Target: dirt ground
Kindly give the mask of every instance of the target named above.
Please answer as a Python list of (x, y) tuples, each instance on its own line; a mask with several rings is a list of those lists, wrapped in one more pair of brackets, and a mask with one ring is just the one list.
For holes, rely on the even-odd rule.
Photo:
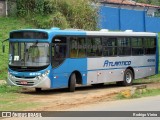
[[(37, 101), (43, 105), (27, 110), (29, 111), (64, 111), (68, 109), (74, 108), (80, 106), (82, 106), (90, 104), (95, 104), (101, 102), (105, 102), (115, 100), (115, 96), (118, 95), (116, 94), (123, 91), (129, 89), (129, 90), (138, 85), (134, 85), (129, 87), (117, 87), (117, 86), (113, 84), (111, 85), (106, 85), (98, 87), (97, 86), (93, 86), (77, 87), (75, 92), (70, 93), (66, 91), (68, 90), (67, 89), (49, 90), (45, 90), (39, 93), (37, 93), (32, 89), (24, 89), (21, 91), (21, 95), (22, 93), (24, 97), (21, 99), (19, 99), (20, 103), (21, 101), (25, 102), (26, 100), (26, 102), (30, 101), (35, 102)], [(147, 86), (147, 88), (160, 88), (160, 83), (148, 83)], [(140, 84), (140, 85), (144, 85), (142, 84)]]

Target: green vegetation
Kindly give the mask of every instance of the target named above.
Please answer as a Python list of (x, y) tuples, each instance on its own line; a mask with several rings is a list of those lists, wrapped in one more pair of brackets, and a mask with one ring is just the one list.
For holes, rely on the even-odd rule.
[(24, 0), (16, 0), (17, 8), (13, 8), (15, 9), (15, 13), (10, 14), (12, 17), (12, 14), (20, 17), (24, 17), (26, 20), (27, 21), (34, 24), (37, 28), (50, 28), (54, 26), (62, 28), (73, 28), (91, 30), (95, 30), (97, 26), (97, 9), (96, 7), (91, 5), (92, 0), (47, 0), (27, 0), (27, 2)]
[(6, 84), (1, 84), (0, 87), (0, 95), (6, 93), (4, 94), (11, 93), (17, 93), (19, 91), (19, 87), (15, 87), (9, 86)]
[(41, 104), (38, 102), (22, 101), (24, 100), (21, 100), (26, 98), (25, 95), (19, 93), (21, 89), (18, 87), (13, 86), (9, 86), (5, 84), (0, 84), (0, 111), (7, 111), (22, 110), (35, 107)]
[[(116, 97), (118, 99), (124, 99), (128, 98), (126, 99), (138, 98), (151, 96), (155, 96), (160, 95), (160, 89), (144, 89), (140, 90), (136, 90), (134, 94), (132, 95), (131, 95), (128, 93), (123, 94), (125, 93), (123, 92), (119, 93)], [(130, 95), (127, 95), (128, 94)]]
[[(26, 23), (24, 19), (17, 18), (13, 18), (9, 17), (10, 18), (0, 17), (0, 24), (1, 22), (0, 29), (0, 41), (2, 41), (8, 38), (10, 36), (8, 36), (10, 31), (13, 30), (20, 29), (31, 28), (35, 27), (33, 25)], [(0, 42), (0, 57), (1, 55), (0, 64), (0, 80), (2, 79), (6, 79), (7, 72), (8, 56), (8, 42), (5, 43), (6, 47), (6, 52), (4, 53), (2, 53), (2, 45)]]
[(25, 102), (26, 103), (22, 102), (17, 102), (19, 101), (15, 102), (11, 100), (8, 101), (4, 100), (5, 101), (1, 101), (0, 104), (0, 111), (18, 111), (26, 109), (33, 108), (39, 105), (39, 103)]
[(149, 4), (158, 5), (160, 6), (160, 0), (134, 0), (137, 2)]

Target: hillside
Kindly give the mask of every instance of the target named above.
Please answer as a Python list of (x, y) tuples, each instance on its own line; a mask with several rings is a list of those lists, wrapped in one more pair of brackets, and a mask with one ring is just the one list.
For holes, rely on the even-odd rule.
[[(6, 17), (0, 17), (0, 41), (3, 41), (3, 40), (8, 38), (9, 32), (13, 30), (25, 28), (33, 28), (33, 25), (31, 25), (25, 22), (23, 19)], [(8, 42), (4, 43), (6, 44), (6, 52), (4, 53), (2, 53), (2, 43), (0, 42), (0, 79), (5, 79), (6, 77), (7, 71), (8, 55)]]

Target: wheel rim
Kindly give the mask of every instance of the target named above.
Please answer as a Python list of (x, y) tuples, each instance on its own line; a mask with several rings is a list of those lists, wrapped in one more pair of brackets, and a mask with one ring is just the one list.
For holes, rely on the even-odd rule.
[(131, 83), (132, 79), (132, 76), (130, 72), (127, 72), (126, 75), (126, 81), (127, 83)]

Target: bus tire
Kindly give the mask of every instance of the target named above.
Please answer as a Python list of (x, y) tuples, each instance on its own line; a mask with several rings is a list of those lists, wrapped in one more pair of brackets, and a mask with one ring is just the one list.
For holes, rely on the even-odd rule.
[(76, 77), (75, 73), (72, 73), (69, 80), (69, 87), (68, 85), (69, 89), (69, 92), (74, 92), (75, 91), (76, 81)]
[(133, 79), (133, 73), (130, 69), (126, 69), (124, 73), (124, 80), (121, 82), (123, 82), (122, 85), (127, 86), (128, 86), (132, 85)]
[(37, 92), (41, 92), (42, 90), (42, 88), (35, 88), (36, 93)]

